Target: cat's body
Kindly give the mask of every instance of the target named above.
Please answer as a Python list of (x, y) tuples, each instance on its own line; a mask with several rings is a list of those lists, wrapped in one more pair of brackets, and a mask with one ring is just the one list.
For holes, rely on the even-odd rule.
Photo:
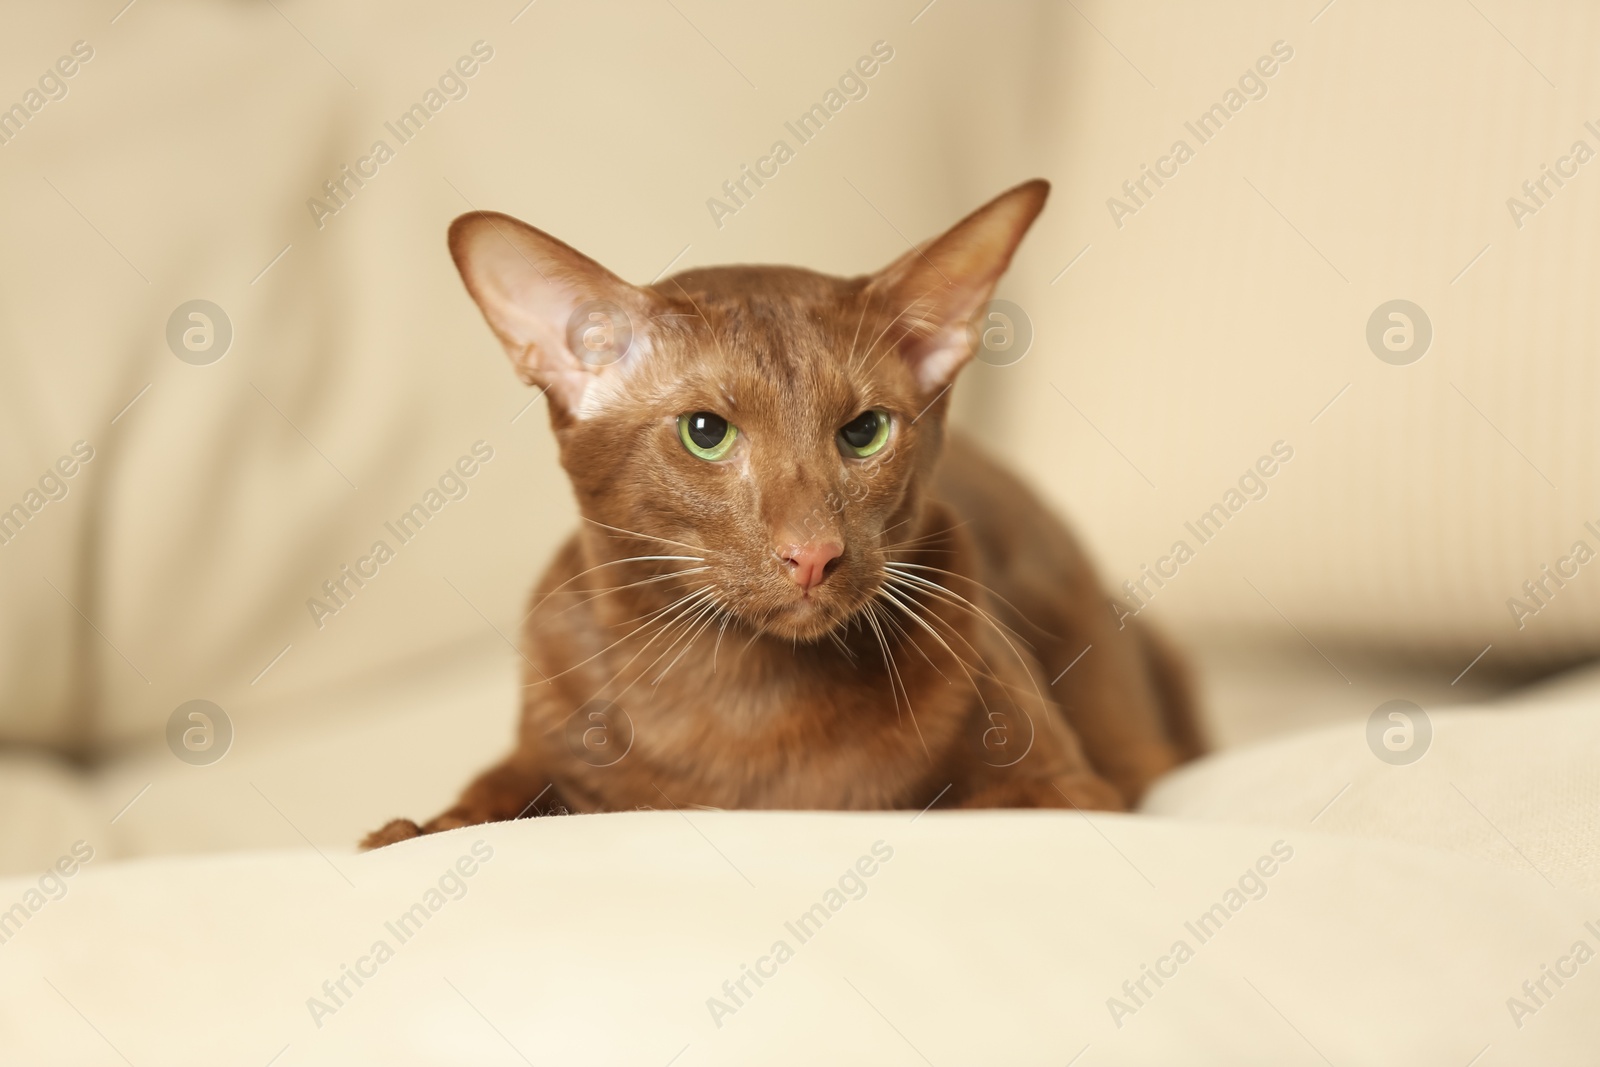
[[(675, 807), (851, 809), (1034, 806), (1118, 809), (1132, 804), (1154, 778), (1201, 749), (1182, 669), (1143, 628), (1119, 622), (1085, 557), (1063, 525), (1015, 477), (943, 427), (949, 381), (971, 351), (967, 325), (1043, 200), (1043, 182), (1020, 187), (877, 275), (845, 280), (788, 268), (707, 268), (635, 290), (552, 239), (501, 216), (466, 216), (452, 232), (452, 246), (469, 286), (525, 377), (549, 388), (553, 422), (586, 524), (562, 549), (536, 590), (523, 628), (524, 712), (514, 753), (470, 785), (457, 805), (424, 826), (398, 819), (367, 838), (369, 847), (455, 826), (534, 814)], [(622, 357), (586, 360), (561, 320), (598, 302), (621, 310), (630, 326)]]

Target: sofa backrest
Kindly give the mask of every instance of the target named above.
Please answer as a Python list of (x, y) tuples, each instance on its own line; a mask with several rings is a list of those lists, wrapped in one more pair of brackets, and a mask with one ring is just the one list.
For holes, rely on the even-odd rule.
[[(1497, 10), (1276, 5), (1229, 11), (1051, 4), (763, 7), (534, 5), (214, 4), (191, 1), (95, 14), (40, 7), (0, 47), (17, 106), (0, 119), (0, 347), (0, 671), (0, 738), (84, 751), (156, 734), (185, 699), (268, 699), (289, 714), (296, 694), (403, 668), (514, 634), (528, 586), (574, 522), (541, 404), (515, 380), (456, 277), (442, 243), (450, 218), (472, 208), (499, 208), (549, 230), (637, 282), (700, 263), (783, 260), (845, 274), (877, 268), (1013, 182), (1043, 173), (1056, 191), (1000, 293), (1016, 310), (958, 388), (957, 415), (1061, 505), (1101, 560), (1124, 611), (1148, 608), (1183, 633), (1286, 636), (1524, 662), (1595, 651), (1600, 632), (1600, 482), (1596, 465), (1595, 250), (1600, 112), (1585, 112), (1598, 19), (1579, 2)], [(1025, 322), (1032, 345), (1018, 361), (1003, 339)]]

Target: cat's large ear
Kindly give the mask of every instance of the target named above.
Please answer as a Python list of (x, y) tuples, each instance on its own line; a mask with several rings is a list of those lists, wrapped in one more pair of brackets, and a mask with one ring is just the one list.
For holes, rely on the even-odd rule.
[(586, 394), (601, 375), (623, 370), (648, 349), (647, 323), (655, 307), (653, 298), (561, 241), (510, 216), (492, 212), (475, 212), (458, 217), (449, 229), (449, 248), (463, 281), (524, 381), (546, 388), (551, 403), (569, 415), (582, 416)]
[(959, 369), (974, 355), (973, 320), (991, 296), (1026, 231), (1042, 209), (1050, 188), (1048, 182), (1037, 178), (1005, 192), (957, 223), (947, 232), (907, 253), (872, 278), (864, 297), (885, 302), (890, 315), (902, 315), (892, 334), (899, 337), (899, 348), (926, 396), (946, 389)]

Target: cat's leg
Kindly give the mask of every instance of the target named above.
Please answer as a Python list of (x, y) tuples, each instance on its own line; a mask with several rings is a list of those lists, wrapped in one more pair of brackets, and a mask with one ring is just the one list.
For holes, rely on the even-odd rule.
[(968, 744), (964, 773), (955, 785), (953, 806), (965, 808), (1072, 808), (1082, 810), (1125, 811), (1128, 806), (1122, 790), (1087, 759), (1082, 742), (1051, 700), (1032, 691), (1039, 679), (1030, 680), (1027, 665), (1020, 659), (1011, 665), (992, 655), (989, 662), (1000, 664), (999, 676), (979, 675), (973, 709), (965, 729)]
[(1152, 681), (1160, 703), (1167, 736), (1183, 760), (1190, 760), (1204, 754), (1208, 747), (1191, 673), (1187, 664), (1176, 652), (1161, 632), (1149, 626), (1140, 626), (1137, 631), (1142, 642)]
[[(1034, 649), (1052, 694), (1095, 770), (1117, 787), (1127, 806), (1135, 805), (1154, 780), (1205, 749), (1199, 719), (1182, 660), (1156, 635), (1149, 634), (1127, 609), (1112, 611), (1090, 561), (1071, 533), (1015, 475), (955, 437), (941, 462), (938, 485), (941, 495), (963, 519), (983, 558), (981, 580), (993, 596), (986, 608)], [(965, 584), (956, 582), (961, 593), (972, 595)]]
[(359, 846), (364, 850), (370, 850), (422, 835), (483, 823), (510, 820), (525, 816), (563, 813), (568, 809), (550, 777), (525, 766), (514, 756), (483, 773), (469, 785), (455, 805), (422, 825), (408, 819), (395, 819), (365, 837)]
[(1080, 810), (1125, 811), (1126, 806), (1120, 793), (1111, 783), (1091, 773), (1084, 772), (1045, 778), (1021, 778), (993, 783), (964, 798), (957, 806), (964, 808), (1069, 808)]

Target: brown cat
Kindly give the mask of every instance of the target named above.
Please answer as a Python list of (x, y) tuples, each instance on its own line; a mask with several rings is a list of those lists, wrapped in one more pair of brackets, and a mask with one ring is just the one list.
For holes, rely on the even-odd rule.
[(558, 240), (507, 216), (476, 211), (453, 222), (448, 244), (466, 285), (524, 381), (545, 388), (554, 430), (584, 521), (537, 586), (523, 631), (527, 678), (519, 739), (513, 754), (471, 783), (455, 806), (423, 825), (399, 818), (365, 838), (367, 848), (453, 827), (536, 814), (670, 807), (859, 809), (1004, 806), (1121, 809), (1135, 802), (1151, 781), (1203, 747), (1183, 671), (1146, 628), (1119, 624), (1085, 556), (1063, 526), (1017, 478), (944, 429), (951, 382), (974, 352), (972, 327), (1049, 191), (1040, 179), (1011, 190), (876, 274), (847, 280), (789, 267), (743, 266), (689, 270), (654, 286), (633, 287)]

